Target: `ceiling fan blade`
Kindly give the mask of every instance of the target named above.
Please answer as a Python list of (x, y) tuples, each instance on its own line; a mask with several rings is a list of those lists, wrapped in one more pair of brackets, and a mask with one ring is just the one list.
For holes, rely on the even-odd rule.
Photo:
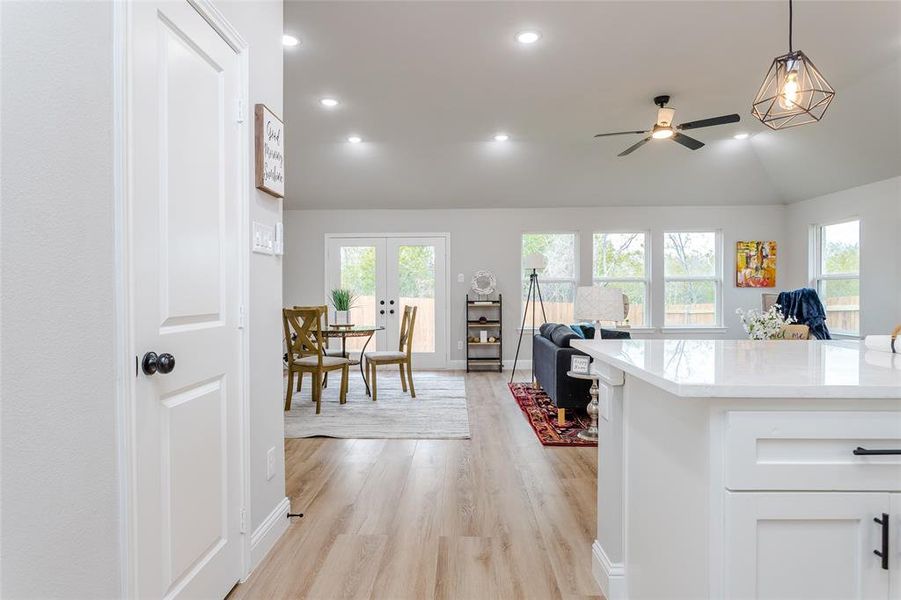
[(712, 118), (704, 119), (683, 123), (677, 126), (676, 129), (683, 130), (694, 129), (725, 124), (737, 122), (741, 119), (738, 114), (731, 114)]
[(696, 139), (680, 133), (676, 132), (670, 139), (692, 150), (696, 150), (704, 146), (705, 144)]
[(625, 156), (631, 153), (649, 141), (652, 137), (648, 136), (635, 144), (631, 146), (619, 154), (617, 155), (620, 157)]
[(644, 131), (628, 131), (611, 133), (597, 134), (594, 136), (595, 138), (621, 135), (634, 134), (645, 134), (650, 132), (646, 130)]

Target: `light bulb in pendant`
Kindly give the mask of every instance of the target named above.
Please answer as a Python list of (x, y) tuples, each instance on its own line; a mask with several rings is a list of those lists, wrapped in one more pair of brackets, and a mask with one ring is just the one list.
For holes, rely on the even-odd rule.
[(782, 108), (788, 110), (795, 108), (798, 104), (798, 92), (799, 88), (798, 77), (798, 73), (796, 69), (791, 69), (785, 77), (782, 88), (782, 91), (779, 97), (779, 103)]

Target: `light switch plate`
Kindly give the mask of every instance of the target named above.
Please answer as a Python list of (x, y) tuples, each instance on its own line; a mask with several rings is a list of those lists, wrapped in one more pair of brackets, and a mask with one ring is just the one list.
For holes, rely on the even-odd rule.
[(260, 223), (254, 221), (253, 226), (252, 248), (253, 252), (272, 255), (274, 252), (274, 242), (275, 232), (274, 227)]
[(283, 225), (280, 221), (275, 226), (274, 249), (274, 254), (280, 256), (284, 255), (284, 242)]

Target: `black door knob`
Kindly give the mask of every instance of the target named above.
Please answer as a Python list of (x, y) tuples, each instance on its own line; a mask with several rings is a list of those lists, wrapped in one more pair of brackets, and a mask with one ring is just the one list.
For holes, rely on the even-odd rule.
[(175, 360), (173, 355), (166, 353), (158, 355), (154, 352), (146, 352), (141, 362), (143, 374), (152, 375), (158, 372), (162, 374), (168, 374), (175, 368)]
[(163, 374), (167, 374), (172, 372), (175, 367), (175, 359), (173, 355), (168, 353), (163, 353), (159, 355), (158, 362), (158, 369), (159, 373)]

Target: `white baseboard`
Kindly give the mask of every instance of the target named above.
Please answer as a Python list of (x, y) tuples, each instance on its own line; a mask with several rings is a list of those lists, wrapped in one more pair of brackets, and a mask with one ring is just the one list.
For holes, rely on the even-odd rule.
[(613, 563), (609, 558), (597, 540), (592, 544), (592, 573), (607, 600), (627, 600), (626, 592), (625, 569), (623, 563)]
[[(448, 369), (455, 370), (466, 370), (466, 362), (464, 358), (460, 360), (452, 360), (448, 361)], [(520, 359), (517, 363), (517, 371), (531, 371), (531, 361)], [(503, 359), (503, 368), (508, 371), (513, 368), (514, 362), (512, 359)]]
[(259, 565), (278, 540), (284, 533), (290, 523), (287, 517), (290, 507), (290, 500), (286, 497), (281, 501), (257, 528), (253, 532), (251, 536), (251, 572)]

